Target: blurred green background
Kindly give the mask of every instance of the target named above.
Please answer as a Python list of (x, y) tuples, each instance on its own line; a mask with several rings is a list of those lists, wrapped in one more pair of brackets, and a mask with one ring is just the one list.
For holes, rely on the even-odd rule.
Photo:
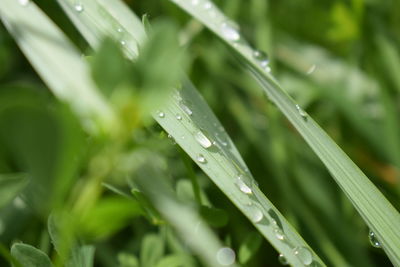
[[(140, 154), (143, 149), (151, 149), (180, 198), (198, 208), (223, 242), (238, 251), (249, 239), (253, 245), (251, 256), (239, 258), (243, 266), (280, 266), (277, 254), (267, 241), (261, 239), (247, 220), (157, 125), (147, 119), (134, 121), (131, 126), (133, 134), (120, 144), (112, 145), (107, 137), (93, 137), (86, 134), (69, 108), (56, 100), (30, 66), (4, 27), (0, 26), (0, 243), (4, 259), (0, 259), (0, 266), (6, 265), (7, 252), (12, 242), (21, 241), (38, 247), (55, 258), (47, 229), (47, 219), (51, 211), (63, 212), (71, 209), (79, 211), (74, 232), (82, 242), (96, 245), (95, 266), (153, 266), (158, 259), (181, 251), (189, 253), (187, 265), (200, 266), (200, 264), (153, 209), (144, 196), (137, 192), (131, 197), (124, 197), (132, 188), (114, 167), (121, 158), (115, 151)], [(318, 122), (396, 207), (400, 210), (400, 51), (400, 2), (393, 0), (304, 0), (298, 1), (234, 0), (214, 1), (227, 15), (239, 23), (243, 34), (255, 47), (268, 53), (273, 74), (294, 99)], [(146, 0), (126, 1), (139, 17), (147, 13), (150, 23), (168, 19), (178, 25), (178, 37), (190, 62), (187, 73), (227, 130), (263, 191), (329, 266), (392, 266), (383, 251), (370, 245), (366, 226), (319, 160), (278, 110), (269, 102), (253, 79), (244, 71), (229, 49), (198, 23), (168, 1)], [(35, 0), (87, 56), (93, 53), (54, 1)], [(200, 209), (189, 183), (195, 175), (211, 210)], [(107, 180), (97, 181), (97, 177), (105, 176)], [(78, 203), (91, 203), (82, 208)], [(164, 73), (168, 76), (168, 62)], [(115, 194), (116, 189), (125, 193)], [(106, 49), (103, 54), (113, 52)]]

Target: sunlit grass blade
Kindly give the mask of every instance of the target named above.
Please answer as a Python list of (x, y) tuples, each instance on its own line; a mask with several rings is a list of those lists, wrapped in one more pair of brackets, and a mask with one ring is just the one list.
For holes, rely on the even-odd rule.
[[(157, 165), (157, 156), (149, 151), (141, 151), (132, 156), (132, 160), (139, 165), (135, 171), (137, 173), (135, 182), (139, 187), (149, 198), (156, 208), (165, 219), (171, 223), (182, 239), (199, 257), (207, 266), (227, 266), (221, 259), (224, 255), (220, 255), (224, 250), (223, 246), (214, 233), (193, 208), (178, 201), (174, 193), (165, 180), (166, 174), (164, 174), (161, 167)], [(236, 266), (233, 262), (234, 257), (228, 266)]]
[(233, 22), (228, 19), (209, 1), (191, 1), (175, 0), (174, 2), (192, 16), (198, 19), (225, 42), (232, 49), (234, 54), (240, 57), (247, 66), (269, 97), (283, 113), (299, 132), (329, 170), (335, 180), (360, 214), (369, 227), (375, 234), (384, 250), (395, 265), (400, 265), (400, 234), (398, 230), (400, 223), (400, 215), (392, 205), (351, 160), (305, 111), (300, 108), (295, 102), (280, 86), (260, 59), (259, 55), (243, 38)]
[(89, 71), (87, 65), (82, 61), (79, 53), (72, 44), (55, 25), (34, 4), (29, 1), (19, 3), (18, 1), (8, 0), (0, 1), (1, 19), (15, 39), (19, 46), (38, 73), (53, 92), (59, 99), (68, 103), (80, 116), (87, 129), (92, 132), (97, 131), (101, 128), (110, 127), (111, 130), (115, 121), (116, 121), (113, 113), (109, 107), (100, 95), (96, 93), (96, 88), (88, 75)]
[[(283, 254), (289, 263), (298, 266), (308, 265), (312, 262), (319, 265), (324, 265), (318, 257), (259, 189), (253, 178), (229, 137), (207, 104), (193, 86), (189, 80), (182, 82), (182, 89), (174, 92), (165, 106), (154, 112), (153, 116), (157, 121), (175, 140), (244, 214), (250, 219), (257, 228), (279, 252)], [(138, 19), (119, 1), (100, 0), (96, 1), (80, 1), (85, 10), (78, 12), (74, 11), (74, 1), (58, 0), (81, 32), (94, 48), (101, 42), (102, 36), (111, 35), (119, 42), (123, 42), (123, 46), (128, 57), (135, 57), (134, 51), (139, 44), (135, 42), (142, 40), (144, 30), (137, 25)], [(118, 29), (122, 29), (122, 34)]]

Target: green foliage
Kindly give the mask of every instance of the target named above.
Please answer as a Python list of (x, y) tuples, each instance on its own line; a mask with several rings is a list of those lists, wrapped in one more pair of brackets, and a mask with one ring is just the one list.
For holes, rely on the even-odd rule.
[(11, 248), (11, 254), (17, 261), (21, 266), (32, 267), (42, 266), (45, 267), (52, 267), (53, 265), (47, 255), (38, 249), (32, 246), (26, 244), (20, 243), (15, 243)]
[[(280, 266), (281, 253), (292, 266), (385, 266), (398, 265), (399, 243), (398, 239), (400, 183), (399, 73), (400, 68), (398, 3), (394, 1), (330, 0), (279, 1), (237, 0), (208, 2), (179, 0), (174, 1), (88, 0), (29, 1), (1, 0), (0, 6), (0, 57), (0, 266), (80, 266), (167, 267), (226, 266), (223, 261), (232, 261), (228, 246), (237, 254), (231, 266)], [(271, 74), (252, 52), (254, 47), (267, 51)], [(222, 24), (228, 20), (217, 8), (233, 19), (231, 31)], [(240, 25), (240, 40), (235, 40), (236, 24)], [(371, 247), (368, 235), (373, 236), (371, 242), (383, 248)]]

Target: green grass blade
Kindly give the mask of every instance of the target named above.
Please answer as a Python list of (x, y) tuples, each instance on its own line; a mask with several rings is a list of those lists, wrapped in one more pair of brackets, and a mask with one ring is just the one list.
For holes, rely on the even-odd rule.
[[(244, 214), (251, 220), (256, 227), (280, 253), (284, 254), (289, 263), (296, 266), (303, 266), (312, 261), (319, 265), (324, 265), (319, 258), (259, 189), (231, 140), (207, 104), (191, 83), (187, 80), (183, 82), (183, 89), (174, 91), (168, 102), (160, 111), (155, 113), (154, 117), (158, 122), (175, 140)], [(64, 9), (68, 9), (67, 13), (87, 40), (95, 47), (100, 43), (100, 37), (109, 34), (120, 42), (124, 41), (125, 51), (129, 57), (135, 57), (134, 50), (138, 45), (135, 40), (142, 40), (143, 29), (138, 27), (136, 17), (119, 1), (101, 0), (93, 1), (85, 0), (80, 2), (84, 7), (84, 12), (73, 12), (74, 6), (74, 1), (58, 0)], [(122, 35), (117, 33), (119, 29), (123, 29)], [(90, 39), (94, 36), (98, 36), (98, 40)], [(130, 19), (131, 24), (124, 24)], [(111, 23), (102, 23), (107, 20)], [(118, 24), (123, 19), (124, 23)]]
[(395, 265), (400, 265), (400, 234), (398, 230), (400, 226), (400, 215), (386, 198), (351, 160), (323, 130), (315, 121), (296, 105), (293, 99), (285, 93), (278, 83), (254, 55), (254, 49), (245, 42), (235, 28), (234, 23), (228, 19), (209, 1), (191, 1), (175, 0), (174, 2), (192, 16), (198, 19), (232, 48), (235, 55), (240, 56), (247, 65), (247, 69), (251, 71), (267, 94), (288, 119), (296, 128), (326, 166), (338, 184), (370, 228), (377, 236), (384, 250)]
[[(113, 113), (109, 107), (100, 95), (96, 93), (96, 88), (90, 78), (89, 71), (86, 65), (81, 59), (80, 54), (70, 42), (56, 26), (31, 2), (21, 4), (17, 1), (9, 0), (4, 0), (0, 2), (1, 19), (9, 31), (13, 36), (21, 49), (44, 81), (57, 97), (61, 100), (70, 104), (74, 111), (78, 113), (82, 119), (85, 126), (91, 132), (99, 130), (98, 128), (110, 127), (112, 130), (112, 125), (115, 120)], [(93, 126), (93, 117), (96, 123)]]
[[(149, 151), (140, 151), (132, 155), (131, 159), (135, 164), (139, 165), (135, 171), (136, 175), (135, 183), (137, 183), (140, 189), (146, 194), (163, 217), (167, 219), (176, 230), (182, 239), (200, 258), (207, 266), (227, 266), (218, 261), (218, 255), (223, 246), (211, 229), (200, 217), (198, 213), (193, 208), (178, 201), (174, 193), (165, 179), (165, 174), (162, 167), (158, 164), (157, 155)], [(236, 266), (234, 263), (228, 266)]]

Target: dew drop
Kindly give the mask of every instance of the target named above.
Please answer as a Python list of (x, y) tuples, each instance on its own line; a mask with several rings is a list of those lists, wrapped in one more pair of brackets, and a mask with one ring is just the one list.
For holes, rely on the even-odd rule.
[[(279, 240), (281, 240), (281, 241), (285, 239), (285, 236), (281, 229), (277, 228), (275, 230), (274, 228), (274, 233), (276, 238)], [(276, 221), (274, 219), (274, 221), (276, 225)]]
[(227, 266), (232, 265), (235, 261), (236, 256), (234, 251), (230, 248), (226, 247), (223, 247), (218, 250), (216, 257), (219, 264), (223, 266)]
[(197, 142), (204, 148), (208, 148), (212, 146), (212, 142), (210, 140), (203, 132), (199, 131), (197, 132), (196, 132), (194, 136)]
[(222, 142), (220, 143), (224, 146), (227, 146), (227, 142)]
[(205, 157), (201, 154), (200, 153), (197, 157), (197, 161), (200, 163), (206, 163), (207, 161)]
[(221, 31), (223, 36), (227, 39), (231, 41), (237, 41), (240, 39), (240, 35), (238, 31), (232, 24), (228, 22), (225, 22), (221, 24)]
[(180, 114), (176, 114), (176, 118), (179, 122), (180, 121), (182, 120), (182, 116)]
[(311, 253), (309, 249), (305, 247), (296, 247), (294, 250), (294, 255), (305, 265), (309, 265), (313, 262), (313, 258)]
[(126, 41), (125, 40), (121, 40), (120, 43), (123, 47), (124, 46), (126, 45)]
[(212, 3), (210, 1), (206, 1), (203, 6), (204, 9), (207, 10), (211, 9), (212, 7)]
[(307, 120), (308, 114), (297, 104), (296, 103), (296, 108), (300, 116), (305, 120)]
[(257, 223), (258, 223), (263, 219), (263, 215), (262, 211), (258, 208), (257, 207), (253, 207), (252, 210), (251, 218), (252, 222)]
[(376, 248), (381, 248), (381, 245), (374, 232), (370, 230), (369, 233), (369, 239), (372, 246)]
[(18, 0), (18, 3), (22, 6), (27, 6), (30, 2), (30, 0)]
[(246, 184), (243, 180), (243, 179), (242, 175), (241, 175), (237, 177), (235, 182), (238, 187), (240, 191), (246, 194), (252, 194), (252, 189), (248, 186)]
[(76, 12), (80, 13), (84, 11), (84, 6), (80, 3), (76, 3), (78, 4), (75, 4), (74, 8)]
[(197, 6), (199, 4), (200, 0), (191, 0), (191, 3), (193, 6)]
[(283, 254), (279, 254), (278, 259), (279, 263), (283, 265), (288, 265), (288, 262), (286, 258)]
[(121, 28), (117, 28), (117, 32), (122, 33), (123, 31), (123, 29)]
[(269, 62), (269, 58), (267, 54), (265, 52), (257, 50), (254, 50), (253, 54), (253, 58), (257, 61), (262, 68), (266, 69), (268, 66)]
[(190, 116), (193, 114), (193, 111), (187, 106), (182, 102), (184, 101), (181, 101), (180, 104), (180, 106), (184, 112)]
[(164, 118), (165, 117), (165, 113), (161, 111), (156, 112), (158, 113), (158, 117), (160, 118)]

